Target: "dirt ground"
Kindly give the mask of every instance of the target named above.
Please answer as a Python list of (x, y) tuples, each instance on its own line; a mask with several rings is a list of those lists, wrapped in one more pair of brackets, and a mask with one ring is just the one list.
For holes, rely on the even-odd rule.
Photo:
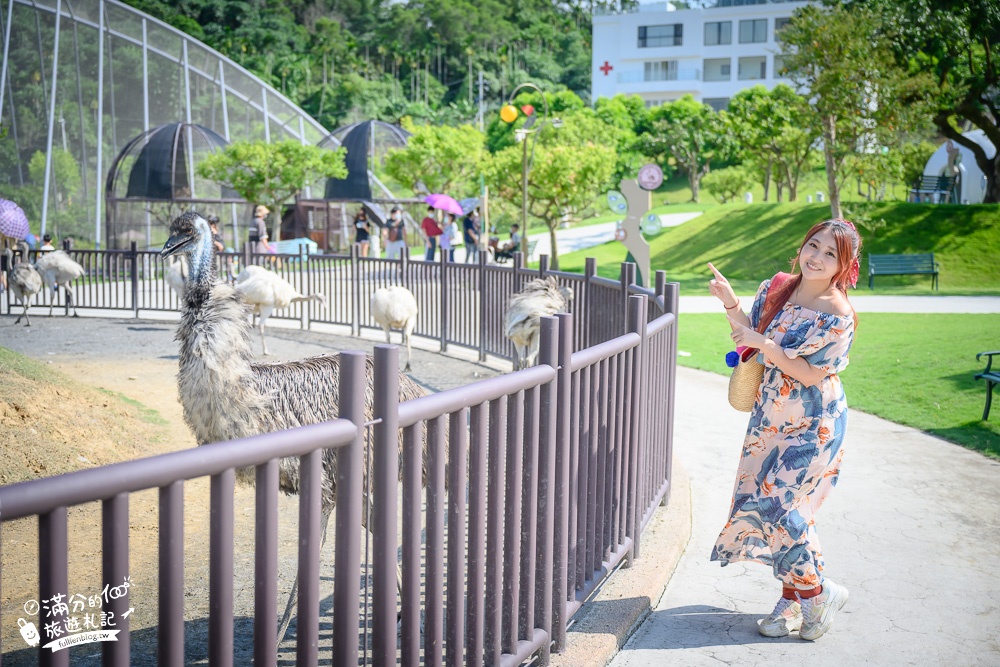
[[(69, 408), (74, 401), (73, 392), (52, 388), (48, 409), (36, 410), (33, 417), (47, 424), (80, 452), (70, 469), (194, 447), (195, 441), (183, 421), (176, 386), (177, 362), (174, 323), (118, 319), (35, 317), (31, 329), (12, 325), (14, 317), (2, 316), (0, 320), (0, 345), (44, 363), (82, 384), (119, 394), (138, 403), (141, 416), (122, 414), (117, 416), (153, 442), (117, 447), (114, 442), (96, 447), (92, 424)], [(132, 665), (156, 664), (158, 495), (154, 489), (130, 496), (130, 546)], [(16, 620), (25, 616), (24, 603), (37, 597), (37, 521), (29, 519), (3, 524), (0, 579), (0, 625), (4, 665), (37, 665), (37, 651), (25, 648)], [(207, 662), (209, 505), (209, 479), (203, 478), (185, 484), (185, 609), (188, 665)], [(235, 498), (235, 559), (234, 606), (236, 619), (237, 661), (250, 662), (252, 645), (254, 489), (238, 485)], [(95, 502), (69, 511), (70, 594), (93, 595), (100, 592), (100, 506)], [(412, 376), (432, 390), (449, 389), (499, 374), (498, 368), (414, 347)], [(350, 349), (370, 350), (378, 340), (348, 338), (323, 333), (274, 328), (269, 333), (270, 360), (292, 359)], [(297, 535), (297, 498), (279, 498), (279, 614), (295, 575)], [(100, 664), (100, 644), (89, 644), (71, 649), (73, 664)], [(327, 604), (332, 593), (332, 567), (322, 569), (321, 599)], [(5, 452), (38, 453), (31, 442), (3, 442)], [(119, 401), (108, 399), (108, 406), (83, 406), (86, 411), (109, 409), (127, 412)], [(279, 664), (293, 664), (292, 643), (287, 641)], [(325, 545), (323, 561), (332, 562), (333, 544)], [(328, 646), (330, 627), (321, 626), (321, 638)], [(146, 408), (155, 411), (152, 425)]]

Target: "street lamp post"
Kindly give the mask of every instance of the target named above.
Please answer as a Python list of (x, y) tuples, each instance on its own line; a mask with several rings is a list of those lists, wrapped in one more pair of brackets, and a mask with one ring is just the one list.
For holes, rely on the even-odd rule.
[[(549, 123), (555, 128), (561, 127), (562, 122), (559, 118), (549, 119), (549, 108), (544, 94), (538, 86), (529, 82), (525, 82), (516, 87), (509, 96), (507, 103), (501, 110), (501, 119), (508, 123), (512, 123), (523, 113), (527, 118), (523, 126), (514, 130), (516, 140), (522, 143), (522, 200), (520, 224), (521, 228), (521, 250), (526, 253), (527, 248), (528, 177), (537, 141), (537, 135), (544, 126)], [(537, 116), (534, 108), (527, 105), (519, 109), (512, 104), (519, 92), (527, 88), (532, 89), (540, 94), (542, 101), (542, 120), (536, 123)], [(529, 157), (528, 148), (529, 139), (534, 136)]]

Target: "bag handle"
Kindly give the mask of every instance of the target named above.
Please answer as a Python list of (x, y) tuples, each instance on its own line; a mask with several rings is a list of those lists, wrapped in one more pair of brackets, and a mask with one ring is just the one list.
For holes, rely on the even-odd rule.
[[(768, 321), (764, 323), (763, 316), (775, 302), (777, 289), (778, 289), (794, 277), (792, 274), (780, 272), (772, 277), (765, 300), (761, 318), (756, 329), (762, 335), (773, 320), (777, 313)], [(751, 347), (747, 347), (742, 350), (738, 350), (742, 361), (746, 362), (760, 351), (756, 348)]]

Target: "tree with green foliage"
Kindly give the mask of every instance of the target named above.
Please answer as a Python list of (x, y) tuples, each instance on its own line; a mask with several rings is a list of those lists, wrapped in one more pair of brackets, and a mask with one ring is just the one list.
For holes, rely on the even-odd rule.
[(751, 161), (763, 176), (764, 201), (769, 201), (769, 186), (773, 176), (777, 191), (777, 201), (782, 201), (782, 188), (786, 184), (789, 190), (789, 201), (796, 201), (799, 180), (809, 165), (819, 134), (811, 117), (812, 113), (805, 99), (785, 84), (778, 84), (772, 91), (760, 85), (740, 91), (734, 95), (724, 116), (727, 126), (737, 141), (739, 152), (745, 161)]
[(926, 81), (895, 66), (890, 41), (879, 31), (880, 17), (876, 12), (860, 8), (849, 10), (839, 4), (826, 9), (811, 4), (795, 10), (791, 22), (780, 31), (778, 37), (787, 74), (800, 90), (805, 90), (821, 132), (832, 217), (842, 217), (840, 191), (845, 181), (854, 173), (851, 167), (859, 162), (853, 156), (891, 143), (904, 127), (913, 127), (921, 113), (920, 92)]
[(347, 176), (344, 149), (332, 150), (286, 140), (274, 143), (241, 141), (230, 144), (220, 151), (206, 157), (197, 166), (198, 174), (234, 190), (249, 203), (264, 203), (275, 213), (274, 230), (271, 237), (275, 242), (280, 241), (282, 204), (294, 198), (308, 185), (324, 178), (343, 178)]
[(709, 106), (697, 101), (689, 94), (675, 101), (665, 103), (658, 107), (651, 109), (649, 114), (650, 124), (649, 131), (640, 137), (638, 145), (643, 153), (665, 165), (671, 157), (678, 167), (687, 174), (693, 202), (699, 202), (699, 189), (701, 178), (710, 171), (712, 161), (723, 161), (734, 151), (735, 146), (725, 128), (722, 117)]
[(744, 166), (734, 166), (721, 169), (714, 170), (706, 174), (702, 180), (702, 187), (714, 196), (723, 204), (737, 199), (754, 184), (754, 176)]
[(963, 126), (967, 123), (983, 131), (995, 148), (1000, 148), (1000, 4), (993, 0), (848, 0), (849, 7), (880, 11), (882, 18), (880, 29), (890, 46), (897, 63), (912, 72), (926, 75), (931, 82), (925, 91), (934, 125), (941, 134), (971, 151), (987, 180), (984, 203), (1000, 203), (1000, 149), (988, 156), (986, 149), (963, 134)]
[[(529, 215), (541, 220), (549, 230), (551, 247), (552, 268), (559, 269), (556, 231), (561, 223), (579, 220), (612, 177), (615, 160), (613, 149), (605, 145), (591, 145), (585, 146), (558, 144), (551, 145), (539, 144), (535, 146), (528, 180), (527, 203)], [(522, 146), (511, 146), (489, 157), (485, 163), (485, 176), (495, 199), (513, 209), (520, 209), (522, 198)]]
[(461, 198), (468, 193), (478, 191), (478, 177), (482, 160), (485, 153), (484, 135), (471, 125), (455, 127), (430, 125), (415, 127), (407, 122), (405, 128), (412, 133), (405, 147), (390, 150), (385, 157), (384, 169), (389, 176), (416, 194), (449, 193)]

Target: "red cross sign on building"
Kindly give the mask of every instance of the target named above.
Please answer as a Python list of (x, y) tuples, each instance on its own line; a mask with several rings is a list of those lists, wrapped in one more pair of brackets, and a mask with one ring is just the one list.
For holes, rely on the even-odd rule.
[(610, 71), (613, 70), (613, 66), (610, 65), (606, 59), (603, 65), (598, 69), (603, 72), (605, 76), (608, 76)]

